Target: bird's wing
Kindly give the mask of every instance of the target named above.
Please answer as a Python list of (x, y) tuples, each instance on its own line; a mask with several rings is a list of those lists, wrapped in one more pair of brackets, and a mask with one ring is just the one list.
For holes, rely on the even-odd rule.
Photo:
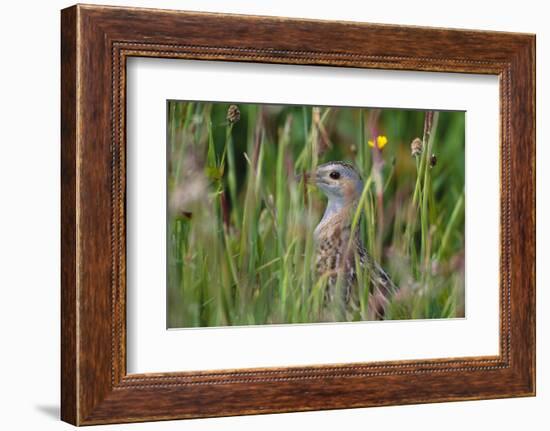
[(369, 277), (374, 286), (375, 289), (377, 289), (387, 298), (393, 295), (398, 289), (389, 276), (380, 265), (379, 263), (372, 259), (362, 244), (358, 243), (357, 249), (361, 266), (367, 269)]

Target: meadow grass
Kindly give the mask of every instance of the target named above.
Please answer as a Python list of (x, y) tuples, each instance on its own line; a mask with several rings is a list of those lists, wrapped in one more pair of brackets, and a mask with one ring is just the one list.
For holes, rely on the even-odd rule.
[[(167, 237), (168, 327), (192, 327), (362, 320), (374, 319), (367, 307), (369, 292), (368, 274), (358, 270), (359, 308), (350, 313), (342, 302), (324, 303), (327, 279), (315, 277), (313, 231), (322, 216), (326, 200), (314, 186), (304, 183), (299, 174), (312, 172), (318, 164), (333, 160), (349, 161), (359, 169), (364, 179), (364, 187), (351, 228), (358, 230), (368, 252), (385, 268), (400, 289), (391, 299), (385, 319), (445, 318), (464, 316), (464, 112), (429, 112), (413, 110), (261, 105), (257, 104), (237, 104), (239, 115), (227, 115), (230, 104), (218, 103), (168, 101), (168, 194)], [(411, 156), (411, 142), (418, 137), (423, 150), (415, 156)], [(388, 143), (378, 149), (377, 136), (384, 136)]]

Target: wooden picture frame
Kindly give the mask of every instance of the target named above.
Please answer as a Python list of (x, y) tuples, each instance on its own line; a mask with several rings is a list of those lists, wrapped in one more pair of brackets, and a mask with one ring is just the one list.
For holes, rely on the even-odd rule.
[[(61, 40), (62, 234), (61, 416), (64, 421), (77, 425), (345, 408), (535, 395), (535, 35), (341, 22), (79, 5), (62, 10)], [(453, 72), (499, 75), (500, 81), (500, 183), (500, 355), (492, 357), (469, 357), (338, 365), (147, 374), (126, 374), (125, 193), (125, 134), (126, 60), (132, 56), (314, 65), (400, 70)]]

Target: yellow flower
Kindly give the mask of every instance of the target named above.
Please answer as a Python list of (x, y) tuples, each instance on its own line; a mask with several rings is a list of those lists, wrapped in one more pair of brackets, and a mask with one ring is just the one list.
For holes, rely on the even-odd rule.
[[(388, 141), (387, 137), (383, 135), (379, 135), (376, 139), (377, 144), (377, 148), (381, 150), (388, 142)], [(368, 144), (370, 147), (374, 147), (374, 141), (372, 140), (368, 140)]]

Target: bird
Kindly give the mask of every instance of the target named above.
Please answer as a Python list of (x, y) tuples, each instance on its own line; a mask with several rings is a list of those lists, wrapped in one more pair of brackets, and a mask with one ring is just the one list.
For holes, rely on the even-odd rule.
[[(324, 276), (328, 279), (325, 294), (325, 302), (337, 300), (337, 294), (343, 295), (343, 303), (357, 308), (360, 290), (369, 286), (358, 286), (357, 267), (361, 267), (361, 272), (368, 275), (366, 283), (370, 283), (368, 306), (368, 316), (377, 320), (383, 319), (391, 296), (397, 291), (397, 287), (383, 268), (367, 252), (360, 237), (359, 229), (352, 229), (352, 223), (364, 185), (360, 173), (352, 164), (340, 161), (332, 161), (318, 166), (313, 174), (315, 183), (326, 196), (328, 200), (323, 216), (314, 231), (315, 255), (315, 269), (318, 277)], [(342, 281), (338, 286), (338, 276)]]

